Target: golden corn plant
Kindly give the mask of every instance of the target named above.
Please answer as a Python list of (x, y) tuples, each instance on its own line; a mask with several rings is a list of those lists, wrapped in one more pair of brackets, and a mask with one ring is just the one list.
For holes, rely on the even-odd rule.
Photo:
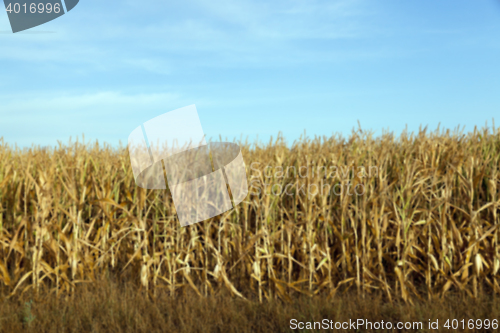
[(499, 229), (500, 189), (500, 130), (487, 128), (468, 133), (445, 131), (404, 133), (397, 138), (389, 132), (375, 138), (370, 132), (354, 131), (348, 139), (341, 136), (305, 138), (288, 145), (281, 136), (267, 144), (240, 143), (246, 164), (250, 192), (245, 201), (232, 210), (218, 217), (184, 228), (180, 227), (170, 192), (140, 189), (135, 185), (127, 150), (98, 144), (71, 143), (51, 149), (19, 149), (0, 141), (0, 279), (4, 295), (15, 296), (29, 290), (50, 290), (56, 293), (70, 293), (82, 283), (91, 283), (99, 278), (119, 274), (153, 293), (162, 288), (174, 294), (188, 288), (205, 297), (223, 288), (242, 298), (256, 296), (260, 301), (270, 298), (289, 300), (296, 294), (335, 296), (339, 292), (352, 289), (364, 297), (378, 291), (390, 300), (439, 297), (453, 290), (475, 297), (484, 292), (500, 293), (498, 274), (500, 266)]

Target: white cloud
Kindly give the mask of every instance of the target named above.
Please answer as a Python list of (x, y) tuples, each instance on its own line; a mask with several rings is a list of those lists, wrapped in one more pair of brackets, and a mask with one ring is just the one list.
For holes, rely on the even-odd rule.
[[(76, 71), (67, 64), (77, 64), (80, 70), (106, 71), (133, 68), (164, 75), (172, 74), (173, 68), (201, 66), (205, 67), (258, 66), (265, 67), (335, 59), (335, 56), (321, 57), (325, 50), (303, 50), (303, 45), (295, 45), (296, 41), (311, 40), (326, 40), (361, 37), (369, 30), (363, 22), (362, 2), (358, 0), (340, 1), (296, 0), (292, 1), (278, 0), (274, 1), (226, 0), (220, 1), (199, 0), (180, 4), (172, 4), (154, 0), (147, 4), (129, 1), (121, 4), (119, 10), (114, 4), (105, 2), (80, 4), (77, 11), (68, 14), (40, 29), (45, 30), (55, 30), (54, 34), (0, 35), (0, 60), (63, 64), (69, 71)], [(113, 10), (114, 15), (103, 15)]]
[(2, 105), (2, 112), (3, 121), (26, 119), (26, 116), (34, 117), (34, 119), (41, 119), (52, 116), (56, 117), (62, 113), (77, 115), (86, 115), (90, 116), (97, 115), (105, 110), (107, 114), (119, 116), (140, 110), (146, 111), (156, 109), (163, 109), (165, 105), (179, 103), (180, 99), (179, 95), (172, 93), (125, 94), (120, 92), (109, 91), (78, 95), (74, 95), (62, 92), (58, 94), (54, 93), (47, 95), (28, 96), (27, 94), (9, 95), (0, 96), (0, 102)]
[(0, 103), (2, 107), (0, 111), (0, 137), (4, 136), (7, 141), (16, 142), (22, 145), (28, 145), (32, 142), (47, 144), (54, 144), (58, 139), (78, 136), (83, 133), (90, 138), (99, 138), (109, 141), (117, 142), (119, 138), (125, 139), (130, 131), (138, 125), (154, 116), (191, 103), (183, 100), (178, 94), (169, 93), (126, 94), (119, 92), (110, 91), (104, 92), (84, 94), (52, 93), (48, 95), (37, 94), (33, 96), (30, 94), (0, 95)]

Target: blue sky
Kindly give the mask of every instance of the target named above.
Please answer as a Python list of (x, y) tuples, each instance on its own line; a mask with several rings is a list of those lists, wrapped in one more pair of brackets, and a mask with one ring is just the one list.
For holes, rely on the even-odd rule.
[(264, 142), (281, 131), (290, 143), (305, 131), (311, 137), (341, 133), (347, 136), (360, 120), (362, 128), (372, 130), (379, 134), (385, 129), (400, 133), (406, 126), (415, 132), (421, 126), (455, 128), (462, 125), (467, 130), (483, 126), (494, 118), (500, 126), (500, 0), (353, 0), (347, 1), (283, 0), (110, 1), (82, 0), (74, 10), (56, 20), (24, 32), (12, 34), (6, 13), (0, 11), (0, 136), (7, 142), (21, 146), (54, 145), (85, 134), (86, 140), (100, 140), (116, 145), (121, 140), (124, 144), (133, 128), (158, 115), (191, 104), (196, 104), (205, 134), (210, 137), (259, 139)]

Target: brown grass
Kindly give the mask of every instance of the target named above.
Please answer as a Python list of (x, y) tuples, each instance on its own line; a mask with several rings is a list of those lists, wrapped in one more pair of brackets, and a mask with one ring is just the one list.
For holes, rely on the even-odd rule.
[[(30, 292), (25, 293), (22, 297), (1, 301), (0, 306), (0, 332), (65, 332), (69, 333), (92, 332), (98, 333), (109, 332), (133, 332), (137, 333), (172, 332), (186, 333), (197, 332), (240, 332), (245, 333), (292, 332), (292, 319), (303, 322), (321, 322), (325, 320), (342, 323), (362, 319), (372, 322), (390, 322), (395, 326), (397, 322), (410, 323), (422, 323), (422, 330), (410, 329), (400, 331), (407, 332), (451, 332), (444, 325), (448, 319), (465, 319), (466, 324), (471, 319), (495, 319), (500, 317), (500, 299), (486, 296), (475, 299), (449, 294), (442, 299), (431, 302), (427, 301), (417, 301), (412, 305), (402, 301), (386, 302), (383, 297), (378, 296), (362, 299), (354, 293), (338, 294), (333, 302), (321, 296), (315, 297), (300, 296), (289, 302), (270, 300), (262, 303), (245, 301), (222, 292), (215, 296), (200, 298), (195, 292), (186, 289), (184, 293), (172, 297), (167, 290), (161, 291), (153, 298), (134, 284), (100, 281), (93, 284), (79, 287), (70, 297), (58, 297), (54, 295), (37, 296)], [(429, 318), (432, 322), (439, 321), (439, 330), (428, 330)], [(361, 327), (360, 332), (393, 332), (398, 330), (377, 330)], [(494, 329), (483, 329), (464, 330), (470, 332), (498, 331)], [(352, 332), (356, 330), (339, 328), (338, 332)], [(297, 330), (305, 332), (318, 332), (326, 330), (316, 329), (314, 330)]]
[[(475, 320), (496, 319), (500, 317), (500, 301), (497, 297), (486, 296), (475, 299), (449, 294), (441, 299), (433, 301), (417, 301), (412, 305), (400, 300), (388, 304), (381, 295), (362, 299), (354, 293), (338, 294), (333, 302), (321, 296), (315, 297), (299, 296), (291, 302), (271, 300), (262, 303), (245, 301), (239, 298), (232, 297), (223, 291), (217, 295), (201, 298), (189, 289), (173, 298), (167, 289), (157, 293), (157, 297), (151, 297), (147, 292), (138, 290), (135, 284), (112, 281), (107, 280), (79, 287), (70, 297), (59, 297), (52, 295), (37, 296), (32, 292), (27, 292), (23, 296), (0, 301), (0, 332), (65, 332), (69, 333), (92, 332), (96, 333), (113, 332), (132, 332), (136, 333), (175, 332), (181, 333), (202, 332), (240, 332), (245, 333), (292, 332), (292, 319), (303, 322), (321, 322), (325, 320), (342, 323), (362, 319), (372, 322), (390, 322), (395, 326), (398, 322), (407, 323), (422, 323), (422, 330), (411, 329), (399, 331), (406, 332), (451, 332), (444, 325), (448, 319), (465, 320), (466, 324), (471, 318)], [(428, 330), (429, 319), (433, 322), (439, 321), (439, 330)], [(464, 330), (468, 332), (496, 332), (495, 328), (487, 330), (483, 328)], [(393, 332), (398, 330), (378, 330), (361, 328), (360, 332)], [(316, 329), (314, 330), (297, 330), (304, 332), (322, 332), (326, 330)], [(338, 332), (352, 332), (356, 330), (339, 328)]]
[[(291, 302), (299, 295), (335, 298), (341, 290), (364, 298), (381, 294), (387, 302), (405, 301), (410, 304), (425, 299), (437, 300), (453, 290), (457, 295), (473, 298), (500, 292), (498, 273), (500, 265), (499, 245), (500, 131), (486, 128), (465, 134), (446, 131), (406, 133), (396, 138), (391, 133), (376, 137), (359, 129), (347, 139), (341, 137), (304, 139), (289, 148), (280, 137), (266, 145), (241, 144), (253, 193), (233, 211), (186, 228), (180, 226), (168, 191), (143, 190), (135, 186), (126, 149), (113, 149), (105, 145), (79, 143), (60, 146), (56, 149), (16, 149), (0, 141), (0, 286), (3, 297), (20, 298), (24, 293), (66, 295), (74, 294), (80, 285), (90, 284), (111, 274), (124, 277), (155, 297), (166, 292), (172, 296), (189, 290), (200, 296), (216, 295), (224, 290), (238, 297)], [(304, 185), (317, 184), (363, 184), (363, 195), (306, 194), (289, 188), (292, 195), (274, 195), (270, 187), (258, 194), (254, 184), (261, 183)], [(362, 175), (357, 172), (329, 177), (308, 173), (306, 177), (291, 173), (283, 177), (275, 174), (268, 178), (250, 166), (254, 162), (270, 166), (274, 174), (277, 166), (287, 167), (313, 165), (317, 168), (339, 166), (366, 167), (376, 167), (376, 173)]]

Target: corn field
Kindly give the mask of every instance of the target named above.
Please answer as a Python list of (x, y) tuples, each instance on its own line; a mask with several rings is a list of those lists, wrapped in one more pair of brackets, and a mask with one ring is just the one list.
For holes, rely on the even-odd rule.
[[(131, 279), (152, 294), (162, 290), (175, 294), (189, 289), (204, 297), (225, 289), (237, 297), (263, 300), (271, 298), (289, 300), (298, 294), (330, 296), (350, 290), (364, 297), (377, 292), (391, 300), (432, 299), (453, 292), (476, 297), (483, 293), (500, 293), (499, 276), (500, 260), (499, 227), (500, 219), (500, 130), (493, 127), (469, 132), (420, 129), (418, 133), (405, 132), (398, 137), (389, 132), (378, 136), (357, 129), (347, 139), (342, 136), (303, 138), (289, 146), (281, 136), (267, 144), (240, 143), (247, 170), (250, 192), (245, 201), (225, 214), (188, 227), (180, 227), (169, 190), (144, 190), (135, 185), (127, 149), (95, 143), (60, 143), (58, 147), (19, 149), (0, 141), (0, 288), (7, 297), (43, 290), (68, 295), (79, 285), (113, 274)], [(340, 189), (344, 185), (361, 190), (355, 194), (346, 191), (308, 191), (324, 186)], [(334, 170), (343, 170), (330, 175), (310, 170)]]

